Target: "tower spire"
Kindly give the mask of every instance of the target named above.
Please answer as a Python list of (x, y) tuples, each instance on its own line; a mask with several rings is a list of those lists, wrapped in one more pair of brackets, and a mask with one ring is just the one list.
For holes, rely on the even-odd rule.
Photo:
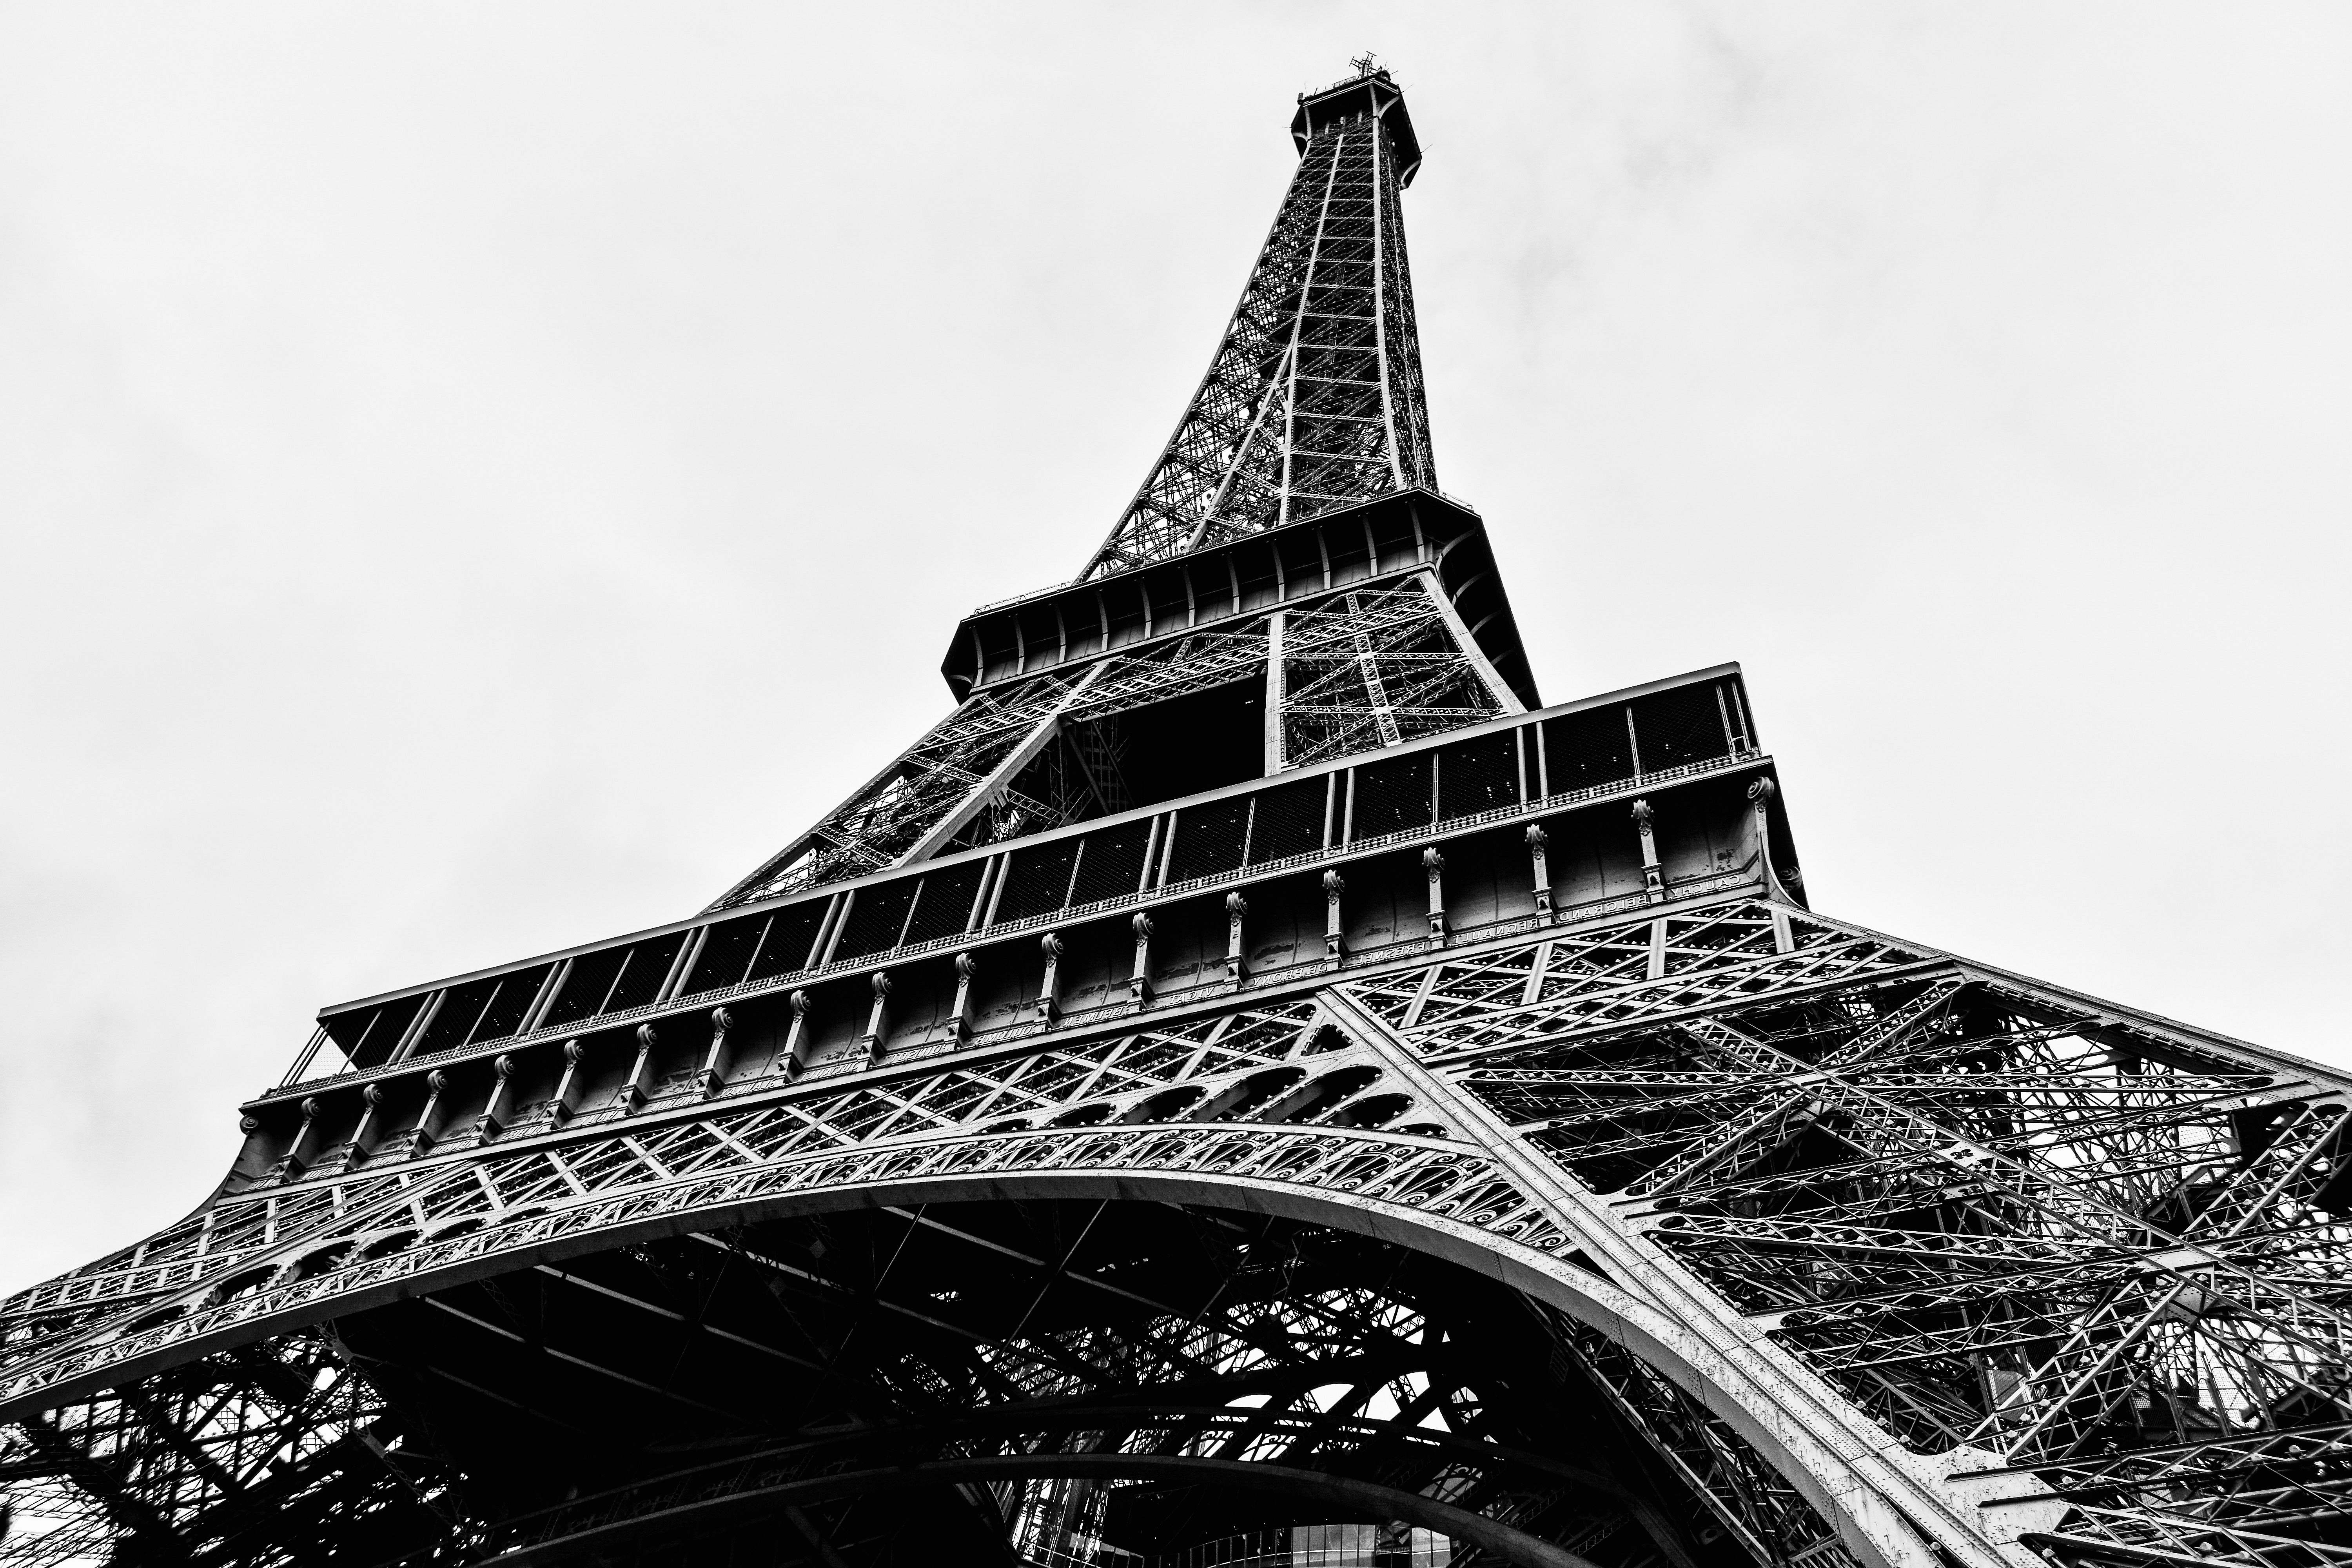
[(1080, 577), (1099, 578), (1404, 489), (1434, 486), (1434, 472), (1399, 197), (1419, 166), (1421, 153), (1400, 89), (1367, 52), (1349, 79), (1300, 100), (1290, 129), (1301, 160), (1208, 372), (1148, 477)]

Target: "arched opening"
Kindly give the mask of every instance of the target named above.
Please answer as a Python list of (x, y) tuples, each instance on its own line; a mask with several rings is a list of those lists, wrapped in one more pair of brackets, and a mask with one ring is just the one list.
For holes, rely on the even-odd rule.
[[(1830, 1530), (1784, 1486), (1755, 1518), (1727, 1517), (1722, 1499), (1659, 1456), (1610, 1343), (1510, 1283), (1400, 1242), (1298, 1218), (1135, 1197), (1003, 1195), (774, 1215), (534, 1262), (341, 1318), (336, 1333), (374, 1380), (417, 1462), (461, 1477), (484, 1559), (806, 1563), (836, 1568), (971, 1561), (1072, 1568), (1203, 1568), (1224, 1562), (1392, 1568), (1510, 1562), (1568, 1568), (1769, 1568), (1796, 1556), (1843, 1561)], [(1759, 1462), (1750, 1482), (1772, 1493), (1774, 1479)]]

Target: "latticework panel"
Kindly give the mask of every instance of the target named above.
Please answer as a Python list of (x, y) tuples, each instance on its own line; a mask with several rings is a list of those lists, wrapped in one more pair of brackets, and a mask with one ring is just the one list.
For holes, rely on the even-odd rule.
[[(900, 757), (803, 835), (712, 903), (713, 908), (730, 907), (861, 875), (894, 865), (957, 807), (965, 804), (1004, 760), (1050, 719), (1082, 677), (1074, 672), (1045, 675), (974, 694)], [(1053, 809), (1038, 802), (1032, 806), (1036, 816), (1051, 821)]]
[(1810, 1568), (1852, 1568), (1854, 1560), (1826, 1522), (1754, 1448), (1699, 1401), (1601, 1331), (1563, 1320), (1557, 1327), (1563, 1351), (1649, 1444), (1651, 1460), (1671, 1470), (1758, 1563), (1806, 1564)]
[[(1073, 668), (982, 690), (823, 821), (710, 906), (727, 909), (866, 874), (938, 851), (994, 843), (1125, 809), (1131, 800), (1119, 769), (1119, 717), (1195, 693), (1266, 676), (1273, 646), (1265, 616), (1232, 627), (1165, 638)], [(1463, 639), (1426, 573), (1381, 586), (1336, 595), (1285, 615), (1281, 648), (1279, 766), (1296, 766), (1342, 757), (1486, 721), (1517, 707)], [(491, 999), (483, 998), (462, 1016), (474, 1018)]]
[(1663, 918), (1446, 966), (1419, 988), (1367, 987), (1367, 1000), (1622, 1220), (1917, 1453), (1972, 1455), (1970, 1472), (2039, 1474), (2070, 1510), (2042, 1538), (2053, 1554), (2277, 1562), (2352, 1561), (2344, 1432), (2352, 1414), (2352, 1115), (2344, 1083), (2328, 1076), (1800, 915), (1735, 908), (1714, 920)]
[(1102, 576), (1412, 486), (1434, 487), (1434, 472), (1402, 232), (1395, 153), (1382, 122), (1368, 115), (1323, 126), (1311, 138), (1208, 374), (1147, 480), (1081, 577)]
[(1283, 765), (1297, 766), (1370, 751), (1492, 719), (1512, 710), (1507, 694), (1482, 676), (1472, 648), (1464, 646), (1425, 578), (1414, 577), (1380, 591), (1345, 595), (1286, 617), (1283, 636), (1280, 720)]
[[(836, 1547), (881, 1524), (855, 1492), (879, 1472), (940, 1478), (991, 1498), (984, 1531), (1030, 1543), (1034, 1561), (1111, 1564), (1118, 1538), (1210, 1529), (1193, 1462), (1309, 1473), (1453, 1542), (1545, 1540), (1607, 1565), (1896, 1563), (1916, 1541), (1986, 1568), (2028, 1548), (2055, 1562), (2352, 1563), (2347, 1086), (2321, 1071), (1765, 900), (1730, 899), (1513, 937), (1156, 1023), (1073, 1031), (701, 1103), (682, 1092), (629, 1118), (226, 1202), (121, 1262), (143, 1289), (24, 1300), (6, 1368), (19, 1562), (62, 1563), (149, 1537), (215, 1539), (279, 1486), (291, 1519), (314, 1498), (398, 1524), (432, 1561), (591, 1539), (687, 1505), (794, 1506)], [(876, 1282), (837, 1278), (803, 1226), (851, 1208), (905, 1226), (868, 1239), (891, 1326), (856, 1357), (869, 1414), (845, 1433), (811, 1429), (841, 1395), (790, 1381), (843, 1353), (776, 1342), (765, 1373), (809, 1407), (784, 1431), (753, 1416), (782, 1397), (739, 1366), (671, 1387), (705, 1414), (663, 1409), (725, 1450), (697, 1461), (646, 1458), (485, 1510), (448, 1483), (482, 1468), (423, 1380), (444, 1373), (519, 1401), (606, 1397), (625, 1335), (541, 1326), (568, 1291), (632, 1303), (702, 1338), (771, 1343), (710, 1268), (730, 1258), (803, 1325), (871, 1321)], [(890, 1275), (915, 1234), (1051, 1260), (930, 1205), (1128, 1203), (1172, 1215), (1174, 1201), (1303, 1226), (1205, 1306), (1133, 1263), (1107, 1262), (1086, 1289), (1135, 1310), (1119, 1326), (1035, 1316), (1051, 1283), (998, 1297), (945, 1348), (908, 1351), (983, 1282), (968, 1263)], [(1298, 1271), (1322, 1221), (1347, 1216), (1507, 1261), (1540, 1298), (1499, 1293), (1449, 1334), (1505, 1337), (1540, 1325), (1537, 1360), (1609, 1433), (1488, 1418), (1504, 1394), (1430, 1357), (1429, 1298)], [(487, 1340), (427, 1366), (407, 1337), (447, 1318)], [(1567, 1474), (1597, 1442), (1620, 1446), (1608, 1487)], [(1712, 1521), (1677, 1535), (1643, 1510)]]
[(128, 1388), (88, 1397), (0, 1428), (0, 1463), (9, 1510), (0, 1538), (0, 1564), (26, 1568), (112, 1561), (207, 1562), (278, 1564), (314, 1561), (318, 1544), (347, 1533), (371, 1538), (387, 1551), (443, 1538), (459, 1516), (448, 1468), (432, 1447), (431, 1435), (400, 1415), (332, 1336), (298, 1331), (270, 1343), (203, 1356)]

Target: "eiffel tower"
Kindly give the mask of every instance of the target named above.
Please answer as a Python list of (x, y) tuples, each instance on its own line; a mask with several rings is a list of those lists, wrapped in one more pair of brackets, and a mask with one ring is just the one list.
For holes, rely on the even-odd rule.
[(1559, 1568), (2026, 1568), (2030, 1563), (2352, 1567), (2352, 1082), (2322, 1068), (1815, 913), (1739, 668), (1727, 664), (1560, 704), (1539, 702), (1479, 515), (1436, 489), (1400, 208), (1421, 153), (1398, 87), (1370, 61), (1296, 107), (1297, 169), (1205, 377), (1143, 485), (1076, 580), (970, 614), (942, 659), (954, 711), (823, 819), (690, 919), (326, 1008), (285, 1080), (247, 1102), (228, 1175), (184, 1221), (0, 1304), (5, 1563), (1022, 1563), (1036, 1568), (1510, 1563)]

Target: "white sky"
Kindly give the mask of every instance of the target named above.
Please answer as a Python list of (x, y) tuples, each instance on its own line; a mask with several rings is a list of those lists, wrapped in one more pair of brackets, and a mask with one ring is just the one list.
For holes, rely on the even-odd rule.
[(1290, 100), (1374, 47), (1404, 82), (1429, 160), (1407, 203), (1442, 483), (1487, 516), (1548, 700), (1740, 658), (1786, 786), (1811, 894), (1827, 911), (2285, 1048), (2352, 1065), (2336, 994), (2347, 977), (2347, 416), (2352, 416), (2352, 9), (2315, 5), (698, 5), (106, 6), (78, 2), (0, 9), (0, 1289), (24, 1285), (184, 1213), (226, 1167), (238, 1100), (276, 1079), (321, 1004), (683, 916), (759, 861), (945, 710), (935, 665), (961, 612), (1074, 573), (1129, 495), (1197, 380), (1290, 171)]

